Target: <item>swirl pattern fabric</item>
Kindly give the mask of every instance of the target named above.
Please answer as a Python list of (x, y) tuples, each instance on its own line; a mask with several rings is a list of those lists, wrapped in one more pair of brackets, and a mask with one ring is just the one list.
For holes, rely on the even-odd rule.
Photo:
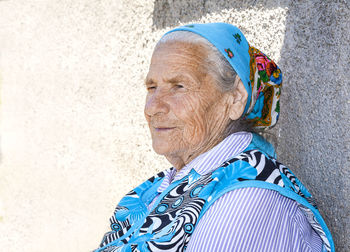
[(111, 219), (111, 231), (107, 233), (96, 252), (119, 251), (185, 251), (194, 229), (199, 220), (215, 200), (219, 198), (226, 192), (243, 187), (260, 187), (278, 191), (283, 195), (298, 201), (305, 213), (309, 215), (310, 223), (324, 242), (324, 251), (334, 251), (334, 245), (329, 232), (316, 208), (308, 202), (313, 202), (311, 195), (289, 169), (259, 150), (249, 148), (245, 152), (226, 162), (211, 173), (201, 176), (193, 170), (184, 178), (172, 184), (170, 188), (162, 193), (151, 212), (147, 210), (145, 203), (151, 200), (148, 196), (152, 194), (161, 181), (164, 173), (152, 178), (133, 190), (123, 199), (117, 207), (114, 215)]

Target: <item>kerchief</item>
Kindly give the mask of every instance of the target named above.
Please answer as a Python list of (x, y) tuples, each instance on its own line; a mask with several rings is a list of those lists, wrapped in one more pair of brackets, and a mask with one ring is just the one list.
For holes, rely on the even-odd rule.
[(247, 103), (242, 117), (252, 122), (254, 127), (265, 129), (273, 127), (276, 123), (279, 117), (280, 107), (279, 101), (281, 92), (282, 80), (282, 73), (278, 66), (268, 56), (249, 44), (242, 32), (235, 26), (225, 23), (208, 23), (206, 24), (190, 24), (173, 29), (164, 34), (164, 36), (169, 33), (177, 31), (187, 31), (195, 33), (203, 37), (216, 47), (219, 52), (224, 56), (236, 72), (242, 81), (248, 93)]

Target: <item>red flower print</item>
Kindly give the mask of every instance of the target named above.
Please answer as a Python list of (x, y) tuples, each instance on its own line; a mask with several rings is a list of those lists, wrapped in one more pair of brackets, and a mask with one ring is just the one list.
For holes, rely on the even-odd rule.
[(234, 56), (234, 55), (232, 51), (228, 48), (229, 49), (225, 49), (225, 51), (230, 59), (231, 58)]
[(277, 66), (274, 62), (270, 61), (272, 62), (268, 62), (266, 68), (266, 72), (269, 77), (272, 75), (277, 68)]
[(267, 70), (266, 69), (267, 63), (271, 62), (270, 61), (264, 54), (260, 53), (255, 56), (256, 64), (259, 71)]

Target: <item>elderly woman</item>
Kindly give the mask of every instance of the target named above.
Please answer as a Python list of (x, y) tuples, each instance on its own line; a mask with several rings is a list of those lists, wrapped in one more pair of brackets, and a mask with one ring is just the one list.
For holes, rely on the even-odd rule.
[(281, 93), (282, 73), (275, 63), (260, 51), (249, 45), (241, 31), (232, 25), (222, 23), (186, 25), (170, 31), (163, 36), (155, 47), (146, 81), (147, 95), (145, 107), (145, 116), (151, 132), (153, 147), (157, 153), (166, 157), (173, 167), (149, 179), (128, 193), (120, 202), (111, 218), (111, 231), (106, 233), (97, 251), (319, 251), (335, 251), (331, 235), (310, 194), (288, 168), (276, 161), (274, 147), (253, 131), (270, 128), (276, 124), (279, 113), (279, 98)]

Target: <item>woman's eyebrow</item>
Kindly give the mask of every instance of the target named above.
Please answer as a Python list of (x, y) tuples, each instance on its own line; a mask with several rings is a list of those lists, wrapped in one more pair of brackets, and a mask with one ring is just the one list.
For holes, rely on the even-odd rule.
[(144, 84), (145, 86), (150, 85), (155, 83), (155, 82), (152, 78), (148, 78), (146, 77), (144, 81)]
[(169, 79), (164, 79), (164, 81), (172, 84), (182, 82), (191, 82), (191, 83), (195, 80), (191, 77), (183, 74), (179, 75), (178, 75), (168, 78)]
[(180, 75), (176, 75), (178, 76), (175, 76), (165, 80), (167, 82), (172, 83), (176, 83), (180, 82), (184, 80), (184, 76)]
[[(194, 80), (190, 77), (188, 77), (184, 75), (177, 75), (172, 77), (164, 79), (162, 80), (166, 83), (170, 83), (172, 84), (181, 82), (186, 81), (188, 81), (193, 82)], [(145, 81), (144, 79), (144, 84), (145, 86), (154, 84), (157, 82), (152, 78), (148, 78), (146, 77)]]

